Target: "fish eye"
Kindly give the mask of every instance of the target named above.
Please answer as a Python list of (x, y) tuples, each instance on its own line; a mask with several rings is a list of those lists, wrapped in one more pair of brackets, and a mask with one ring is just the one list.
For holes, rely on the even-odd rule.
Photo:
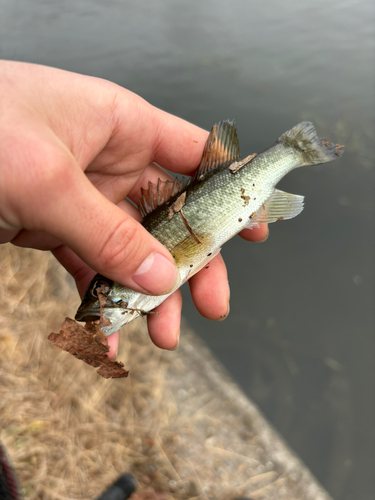
[(97, 289), (103, 287), (105, 287), (105, 292), (107, 293), (109, 289), (108, 283), (102, 280), (96, 280), (93, 285), (90, 291), (90, 294), (96, 299), (98, 298)]

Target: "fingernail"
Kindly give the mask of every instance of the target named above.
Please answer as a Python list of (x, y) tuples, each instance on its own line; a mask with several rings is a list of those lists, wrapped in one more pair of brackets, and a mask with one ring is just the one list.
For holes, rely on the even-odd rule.
[(156, 295), (160, 295), (169, 293), (176, 288), (179, 280), (179, 276), (176, 266), (165, 257), (162, 254), (154, 252), (146, 258), (133, 275), (133, 281), (148, 293)]
[(175, 346), (169, 349), (170, 351), (174, 351), (178, 349), (179, 345), (179, 332), (176, 336), (176, 342)]
[(111, 361), (115, 361), (117, 358), (118, 352), (118, 348), (116, 351), (108, 354), (108, 358), (109, 357)]
[(223, 321), (228, 317), (230, 310), (230, 305), (228, 302), (228, 306), (226, 314), (223, 315), (219, 317), (216, 321)]
[(267, 234), (263, 239), (255, 241), (255, 243), (262, 243), (264, 242), (268, 239), (269, 235), (269, 231)]

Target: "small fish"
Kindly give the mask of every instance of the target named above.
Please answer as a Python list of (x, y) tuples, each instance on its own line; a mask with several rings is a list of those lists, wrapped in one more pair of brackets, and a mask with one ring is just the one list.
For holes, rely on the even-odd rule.
[[(219, 253), (223, 244), (244, 229), (257, 227), (261, 223), (267, 223), (293, 218), (303, 210), (303, 196), (286, 193), (275, 188), (278, 182), (289, 172), (295, 168), (329, 162), (341, 156), (343, 146), (330, 143), (318, 137), (311, 122), (303, 122), (281, 135), (274, 145), (260, 154), (253, 154), (241, 160), (235, 124), (231, 121), (223, 121), (213, 126), (206, 143), (201, 162), (194, 178), (188, 183), (177, 181), (158, 181), (157, 185), (149, 183), (147, 191), (142, 189), (138, 204), (143, 219), (142, 223), (147, 230), (170, 251), (174, 258), (180, 274), (180, 281), (176, 289), (204, 267)], [(99, 320), (102, 331), (108, 336), (139, 316), (147, 314), (164, 301), (169, 295), (155, 296), (145, 295), (127, 288), (100, 275), (96, 275), (91, 282), (75, 317), (79, 321), (92, 321)]]

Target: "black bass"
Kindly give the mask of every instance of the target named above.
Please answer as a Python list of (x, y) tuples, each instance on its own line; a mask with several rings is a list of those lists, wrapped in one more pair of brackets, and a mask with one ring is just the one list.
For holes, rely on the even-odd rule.
[[(281, 136), (272, 147), (259, 154), (253, 154), (241, 160), (235, 122), (225, 121), (214, 125), (207, 140), (200, 165), (194, 178), (187, 184), (177, 181), (160, 181), (155, 185), (150, 183), (147, 190), (142, 190), (138, 205), (143, 218), (142, 225), (172, 253), (179, 271), (180, 281), (176, 289), (205, 266), (219, 253), (223, 244), (245, 228), (254, 228), (260, 223), (267, 223), (293, 218), (303, 210), (303, 196), (286, 193), (275, 188), (278, 182), (289, 172), (295, 168), (329, 162), (341, 156), (343, 146), (330, 143), (318, 137), (312, 123), (302, 122)], [(134, 291), (97, 274), (91, 282), (75, 317), (79, 321), (94, 321), (100, 319), (101, 330), (108, 336), (139, 316), (149, 313), (170, 295), (150, 296)]]

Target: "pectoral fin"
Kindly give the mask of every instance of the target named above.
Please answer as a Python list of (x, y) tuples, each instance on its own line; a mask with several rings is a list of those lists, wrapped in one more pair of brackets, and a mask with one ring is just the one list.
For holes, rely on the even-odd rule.
[(265, 202), (252, 219), (250, 224), (253, 228), (255, 224), (264, 223), (270, 223), (282, 220), (290, 219), (298, 215), (303, 209), (303, 203), (304, 197), (299, 195), (292, 194), (275, 189), (272, 195)]

